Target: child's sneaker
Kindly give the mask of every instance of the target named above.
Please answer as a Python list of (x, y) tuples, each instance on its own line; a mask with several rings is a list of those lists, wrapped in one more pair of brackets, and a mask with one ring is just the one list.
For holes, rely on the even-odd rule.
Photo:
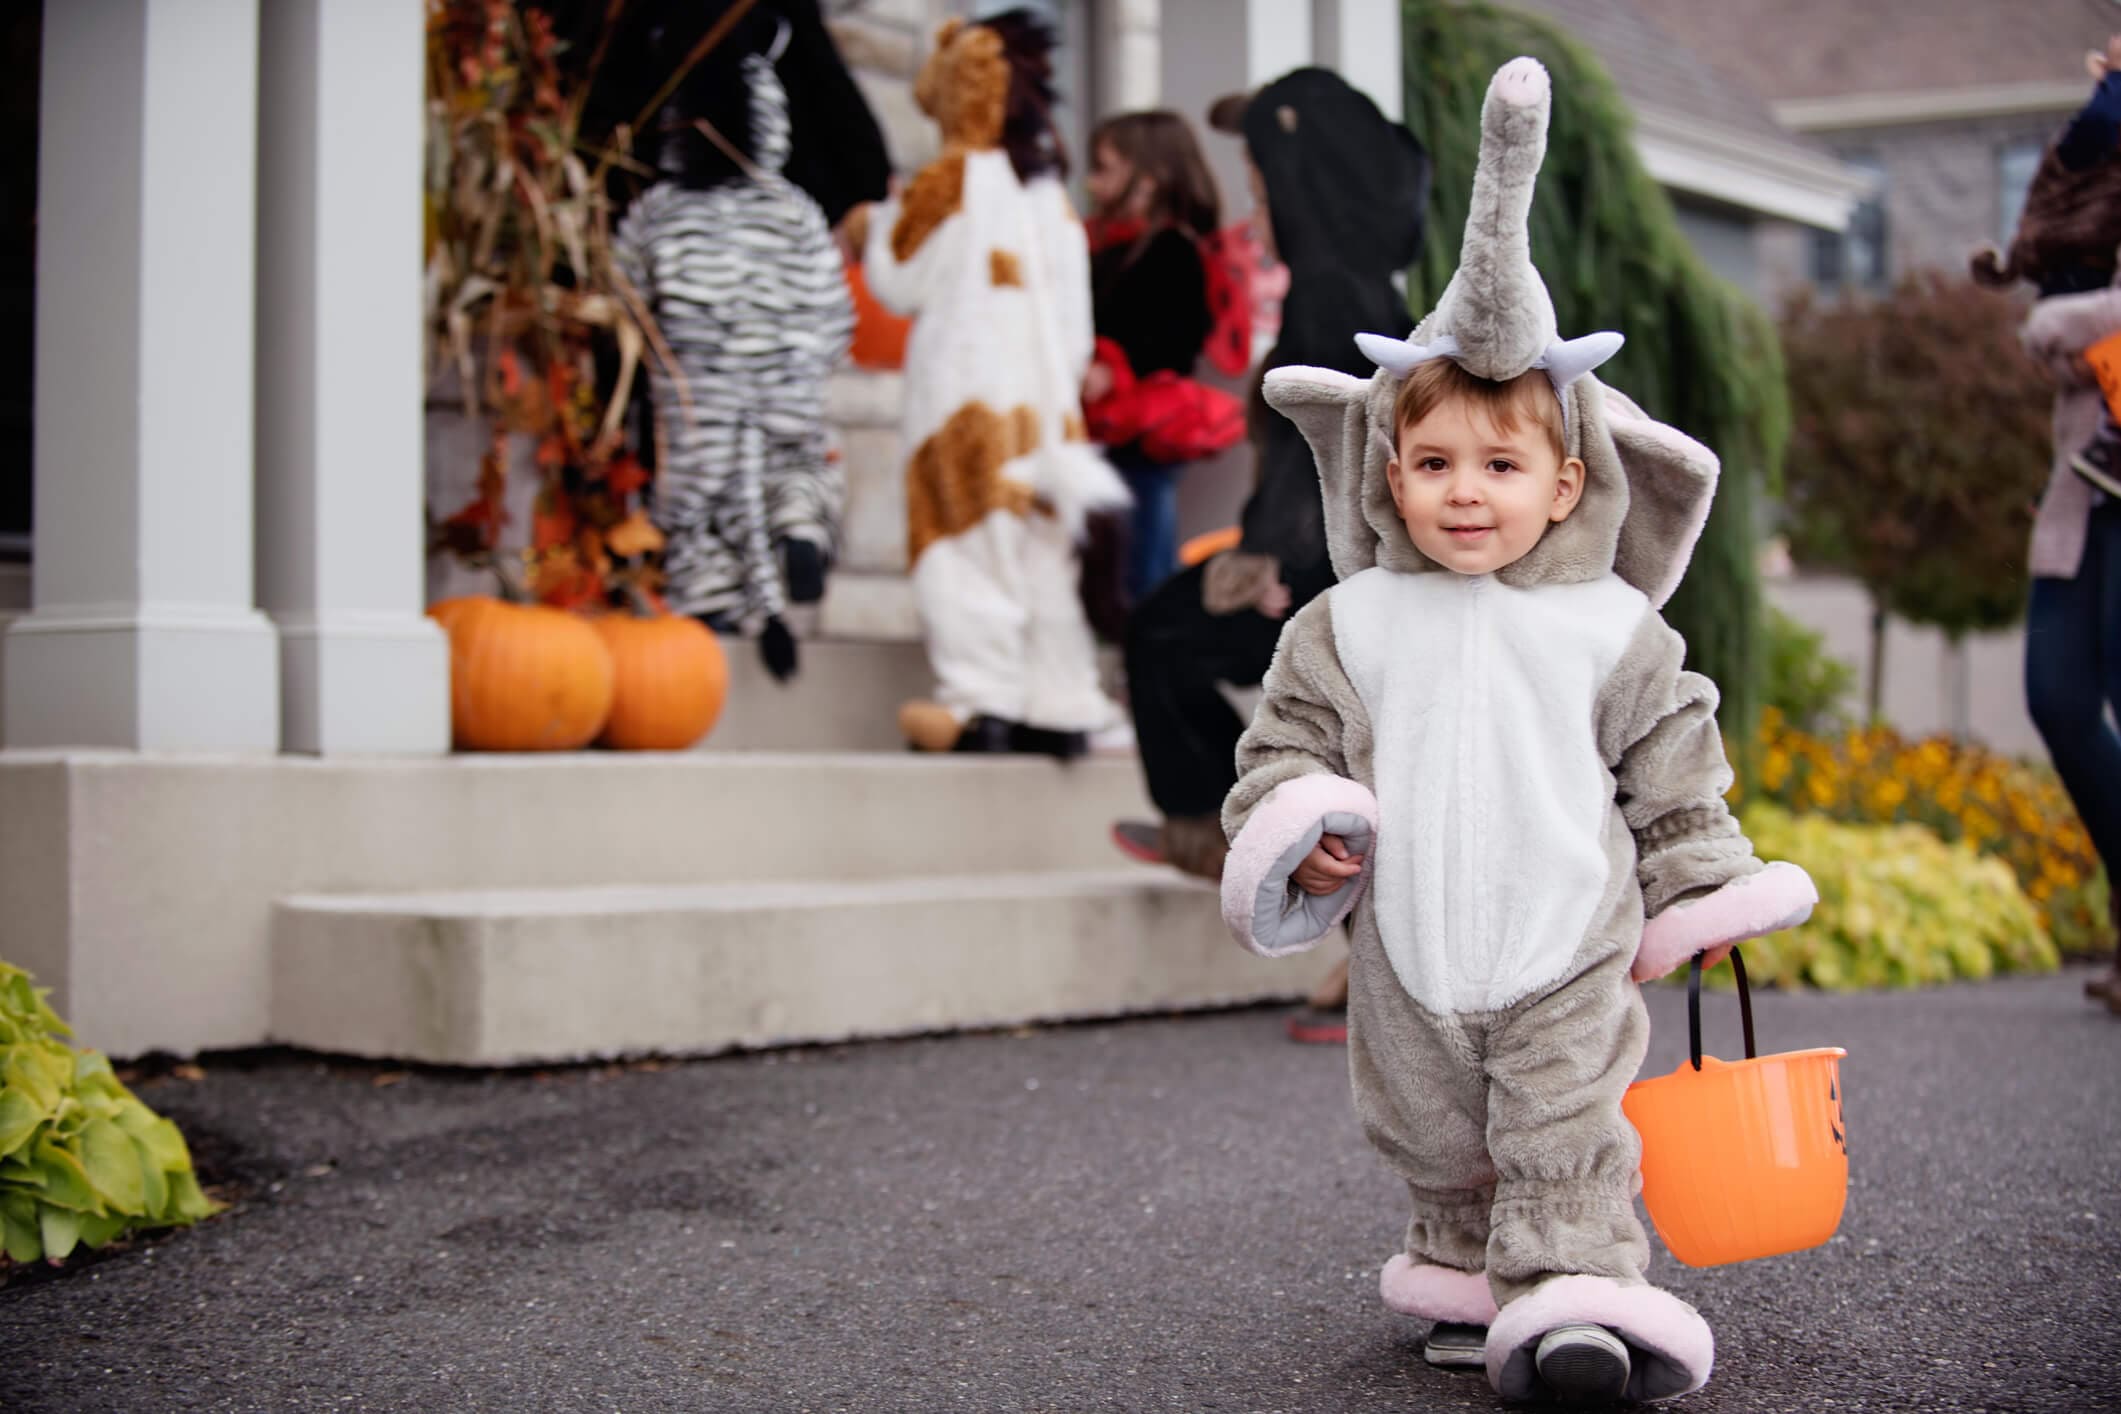
[(1166, 862), (1162, 842), (1162, 827), (1154, 822), (1133, 819), (1117, 821), (1111, 826), (1111, 838), (1116, 847), (1130, 858), (1145, 864), (1162, 864)]
[(1632, 1367), (1627, 1347), (1617, 1335), (1602, 1326), (1584, 1324), (1561, 1327), (1547, 1333), (1536, 1347), (1535, 1364), (1539, 1375), (1557, 1402), (1565, 1404), (1611, 1403), (1624, 1399)]
[(1288, 1039), (1299, 1044), (1320, 1045), (1346, 1045), (1348, 1036), (1347, 1015), (1344, 1007), (1336, 1009), (1305, 1005), (1290, 1015), (1286, 1023)]
[(1423, 1358), (1430, 1365), (1445, 1368), (1478, 1368), (1484, 1366), (1487, 1326), (1455, 1322), (1438, 1322), (1432, 1328), (1423, 1346)]
[(2121, 430), (2109, 419), (2102, 424), (2099, 434), (2088, 444), (2070, 456), (2069, 465), (2080, 477), (2108, 496), (2121, 501)]

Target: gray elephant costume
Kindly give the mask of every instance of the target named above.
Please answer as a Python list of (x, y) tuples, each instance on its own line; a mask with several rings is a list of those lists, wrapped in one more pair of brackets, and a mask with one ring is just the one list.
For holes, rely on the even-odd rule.
[[(1545, 68), (1519, 58), (1491, 81), (1460, 270), (1409, 340), (1361, 337), (1379, 371), (1366, 381), (1324, 368), (1280, 368), (1267, 376), (1266, 399), (1301, 428), (1317, 457), (1336, 584), (1286, 626), (1223, 813), (1232, 848), (1223, 882), (1223, 913), (1243, 943), (1269, 957), (1307, 948), (1352, 912), (1349, 1037), (1354, 1104), (1366, 1134), (1408, 1183), (1414, 1207), (1404, 1251), (1385, 1266), (1381, 1293), (1392, 1308), (1435, 1321), (1487, 1324), (1487, 1375), (1506, 1399), (1542, 1394), (1534, 1353), (1545, 1333), (1580, 1323), (1607, 1327), (1629, 1346), (1629, 1397), (1659, 1399), (1700, 1388), (1713, 1365), (1713, 1335), (1693, 1307), (1643, 1281), (1648, 1245), (1634, 1208), (1641, 1144), (1619, 1105), (1645, 1054), (1648, 1025), (1637, 985), (1710, 947), (1791, 926), (1808, 915), (1817, 893), (1801, 869), (1759, 862), (1722, 800), (1731, 778), (1715, 722), (1716, 687), (1682, 668), (1685, 644), (1657, 612), (1680, 578), (1714, 493), (1715, 456), (1588, 374), (1621, 344), (1613, 333), (1560, 341), (1549, 295), (1530, 261), (1526, 220), (1552, 101)], [(1409, 368), (1437, 356), (1498, 382), (1543, 368), (1562, 402), (1566, 450), (1587, 467), (1579, 506), (1523, 557), (1490, 575), (1461, 576), (1417, 551), (1389, 494), (1394, 399)], [(1366, 856), (1363, 873), (1322, 899), (1293, 888), (1291, 873), (1325, 832)]]

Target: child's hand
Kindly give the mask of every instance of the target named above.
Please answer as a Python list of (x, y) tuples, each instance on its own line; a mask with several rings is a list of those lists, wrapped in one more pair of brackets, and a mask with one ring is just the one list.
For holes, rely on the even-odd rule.
[(1705, 950), (1701, 955), (1702, 968), (1705, 972), (1728, 958), (1736, 947), (1735, 943), (1727, 943)]
[(835, 232), (844, 256), (851, 261), (859, 260), (866, 244), (873, 203), (863, 202), (849, 209)]
[(1364, 857), (1350, 853), (1342, 837), (1327, 833), (1296, 868), (1292, 877), (1296, 886), (1308, 894), (1320, 896), (1332, 893), (1360, 872)]

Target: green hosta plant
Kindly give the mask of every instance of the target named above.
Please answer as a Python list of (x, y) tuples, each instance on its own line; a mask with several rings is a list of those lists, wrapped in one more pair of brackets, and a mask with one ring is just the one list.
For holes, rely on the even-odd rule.
[(71, 1033), (23, 971), (0, 962), (0, 1247), (11, 1261), (61, 1260), (79, 1247), (96, 1248), (129, 1230), (187, 1224), (218, 1210), (199, 1188), (186, 1144), (174, 1123), (153, 1113), (120, 1082), (101, 1053), (75, 1050), (61, 1038)]
[(1838, 989), (1915, 986), (2014, 971), (2048, 971), (2058, 967), (2058, 952), (2009, 865), (1962, 842), (1949, 844), (1928, 827), (1910, 823), (1886, 825), (1844, 823), (1816, 813), (1794, 814), (1777, 806), (1758, 802), (1745, 806), (1741, 820), (1761, 859), (1793, 861), (1812, 874), (1821, 902), (1805, 925), (1743, 945), (1749, 977), (1760, 982)]

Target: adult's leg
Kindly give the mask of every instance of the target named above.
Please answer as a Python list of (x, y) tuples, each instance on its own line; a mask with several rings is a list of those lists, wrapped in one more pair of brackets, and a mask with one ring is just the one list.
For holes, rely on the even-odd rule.
[(1202, 603), (1203, 566), (1194, 566), (1169, 578), (1138, 605), (1130, 619), (1126, 647), (1128, 689), (1149, 795), (1167, 818), (1217, 815), (1236, 778), (1235, 746), (1246, 724), (1217, 689), (1219, 681), (1241, 686), (1256, 685), (1270, 664), (1283, 624), (1249, 610), (1226, 615), (1209, 614)]
[(1495, 1017), (1487, 1037), (1489, 1145), (1498, 1173), (1486, 1268), (1500, 1311), (1489, 1332), (1489, 1377), (1504, 1398), (1525, 1399), (1538, 1389), (1537, 1349), (1547, 1333), (1577, 1325), (1603, 1326), (1623, 1339), (1631, 1354), (1628, 1396), (1639, 1399), (1678, 1395), (1705, 1382), (1713, 1361), (1714, 1337), (1693, 1307), (1643, 1281), (1650, 1250), (1633, 1202), (1641, 1152), (1640, 1138), (1621, 1110), (1621, 1096), (1639, 1069), (1647, 1047), (1648, 1021), (1639, 990), (1629, 977), (1630, 950), (1622, 948), (1563, 985)]
[[(2109, 724), (2108, 743), (2115, 746), (2114, 724), (2121, 724), (2121, 501), (2109, 499), (2094, 509), (2089, 524), (2085, 559), (2096, 566), (2098, 577), (2098, 617), (2097, 644), (2100, 682)], [(2121, 808), (2121, 773), (2105, 777), (2100, 795), (2110, 808)], [(2102, 847), (2102, 860), (2107, 864), (2110, 880), (2121, 863), (2121, 855), (2106, 853)]]
[[(2096, 564), (2099, 577), (2097, 642), (2099, 657), (2098, 679), (2102, 687), (2109, 747), (2115, 746), (2115, 726), (2121, 723), (2121, 501), (2109, 499), (2093, 509), (2088, 530), (2085, 561)], [(2107, 1003), (2121, 1014), (2121, 857), (2093, 837), (2105, 866), (2109, 888), (2109, 915), (2117, 943), (2117, 959)], [(2121, 773), (2111, 768), (2095, 789), (2109, 811), (2121, 809)], [(2109, 823), (2102, 828), (2121, 828)]]
[(2036, 578), (2032, 585), (2026, 624), (2026, 688), (2029, 711), (2111, 881), (2121, 869), (2121, 737), (2108, 717), (2108, 707), (2121, 693), (2121, 508), (2110, 504), (2095, 508), (2078, 574), (2072, 579)]

